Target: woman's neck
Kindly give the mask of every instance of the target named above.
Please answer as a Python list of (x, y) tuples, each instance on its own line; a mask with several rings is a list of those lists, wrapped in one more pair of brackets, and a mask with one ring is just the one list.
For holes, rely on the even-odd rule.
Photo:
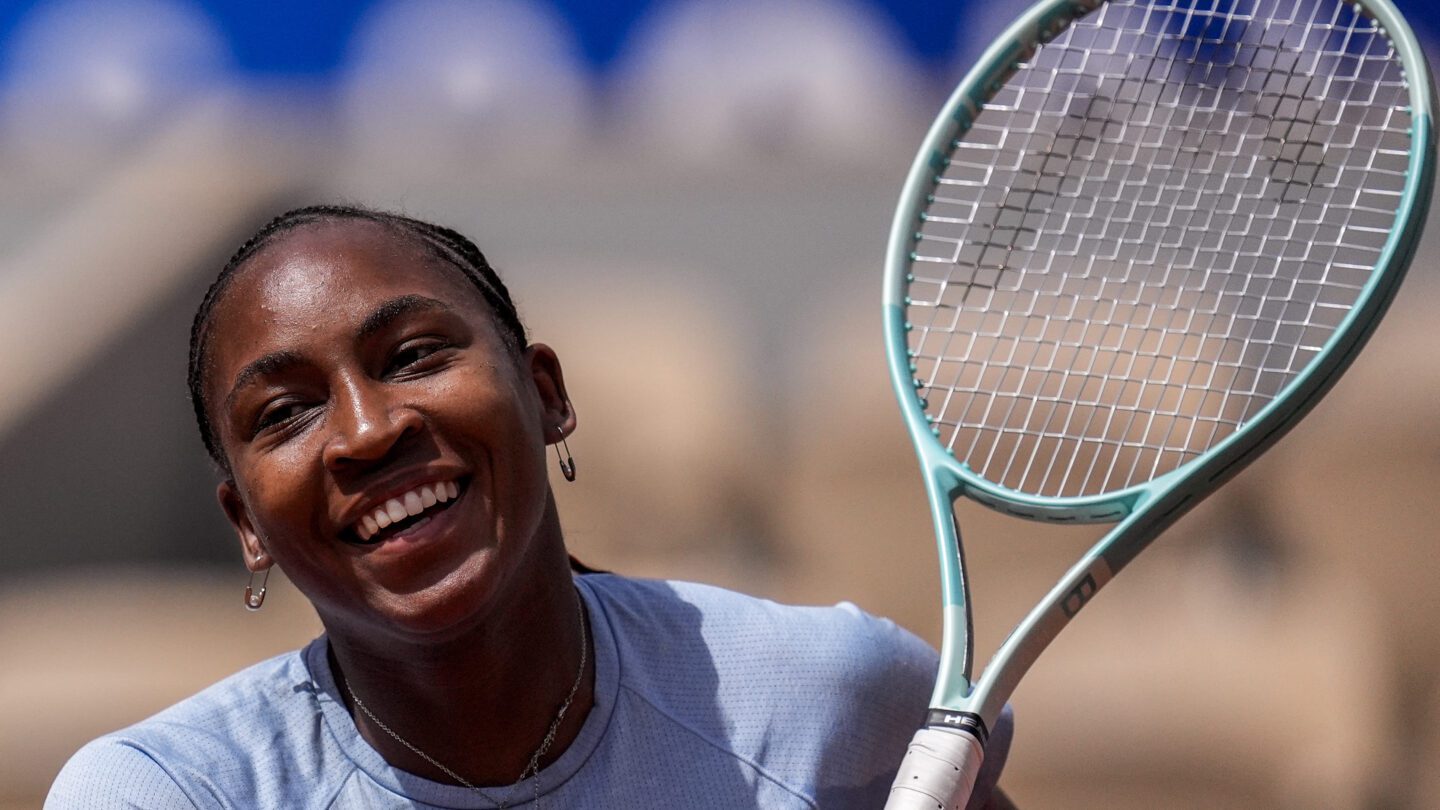
[[(330, 666), (362, 736), (392, 765), (435, 781), (457, 783), (436, 762), (473, 785), (495, 787), (514, 785), (524, 772), (568, 698), (570, 703), (539, 766), (544, 767), (562, 754), (577, 735), (593, 702), (593, 653), (589, 647), (582, 599), (574, 586), (562, 544), (559, 555), (548, 555), (539, 572), (501, 598), (468, 628), (441, 641), (401, 639), (345, 632), (329, 626)], [(416, 754), (405, 743), (426, 754), (434, 763)]]

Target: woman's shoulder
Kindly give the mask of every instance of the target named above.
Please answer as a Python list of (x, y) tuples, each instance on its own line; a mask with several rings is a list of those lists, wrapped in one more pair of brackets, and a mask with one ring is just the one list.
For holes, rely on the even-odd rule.
[(313, 733), (313, 684), (301, 651), (292, 651), (249, 667), (140, 722), (94, 740), (71, 757), (55, 781), (45, 807), (51, 808), (207, 806), (202, 795), (247, 772), (254, 773), (256, 761), (288, 757), (286, 740)]
[(842, 602), (829, 606), (793, 606), (711, 585), (679, 581), (636, 579), (612, 575), (593, 575), (583, 578), (594, 585), (609, 619), (628, 635), (651, 638), (669, 648), (691, 644), (709, 654), (739, 661), (764, 658), (769, 666), (790, 664), (814, 672), (816, 662), (851, 663), (857, 673), (877, 666), (888, 673), (897, 667), (915, 669), (924, 678), (933, 678), (937, 659), (930, 645), (888, 619), (873, 616), (852, 603)]
[(633, 579), (608, 575), (583, 578), (595, 585), (622, 660), (622, 683), (667, 704), (714, 700), (772, 719), (804, 714), (811, 718), (843, 716), (852, 720), (871, 714), (899, 714), (908, 723), (921, 719), (938, 664), (938, 655), (927, 643), (887, 619), (875, 617), (846, 601), (833, 606), (791, 606), (709, 585), (683, 582)]
[[(168, 743), (179, 737), (222, 738), (228, 740), (245, 737), (241, 732), (247, 728), (270, 728), (293, 710), (297, 694), (305, 693), (307, 684), (314, 684), (304, 659), (307, 648), (287, 652), (248, 667), (132, 726), (115, 733), (127, 737)], [(324, 644), (319, 639), (312, 644)]]
[(851, 603), (820, 607), (792, 606), (711, 586), (692, 583), (586, 576), (612, 629), (620, 660), (621, 683), (640, 715), (649, 714), (683, 727), (804, 796), (824, 797), (820, 807), (879, 806), (911, 734), (923, 720), (939, 658), (927, 643), (886, 619), (874, 617)]

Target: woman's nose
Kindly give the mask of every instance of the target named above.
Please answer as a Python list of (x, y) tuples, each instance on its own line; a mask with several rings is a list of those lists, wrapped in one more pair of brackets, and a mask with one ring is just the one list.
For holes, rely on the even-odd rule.
[(323, 450), (323, 461), (329, 469), (337, 469), (358, 462), (371, 462), (386, 458), (403, 438), (419, 431), (424, 423), (421, 415), (412, 407), (394, 397), (382, 383), (359, 381), (337, 386), (328, 439)]

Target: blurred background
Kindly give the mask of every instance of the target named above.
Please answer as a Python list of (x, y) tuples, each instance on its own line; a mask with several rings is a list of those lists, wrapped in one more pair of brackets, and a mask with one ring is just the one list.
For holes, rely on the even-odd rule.
[[(319, 628), (303, 598), (273, 576), (265, 610), (247, 615), (240, 602), (247, 575), (212, 495), (216, 480), (196, 436), (183, 380), (189, 321), (202, 292), (239, 241), (283, 208), (318, 201), (357, 201), (439, 221), (470, 234), (505, 275), (535, 336), (560, 352), (582, 427), (571, 441), (581, 479), (556, 486), (570, 545), (588, 564), (634, 575), (697, 579), (795, 603), (853, 601), (938, 643), (938, 584), (919, 473), (890, 392), (880, 336), (880, 267), (892, 206), (923, 130), (963, 70), (1023, 4), (974, 0), (391, 0), (278, 4), (232, 0), (9, 0), (0, 10), (0, 809), (38, 807), (58, 767), (85, 740), (138, 720), (247, 664), (305, 643)], [(1433, 575), (1440, 510), (1440, 353), (1433, 313), (1439, 298), (1440, 223), (1433, 222), (1394, 311), (1345, 380), (1291, 436), (1144, 554), (1045, 655), (1015, 696), (1019, 730), (1003, 783), (1023, 808), (1440, 808), (1440, 578)], [(962, 505), (982, 661), (1029, 605), (1098, 533), (1031, 525)], [(1440, 10), (1430, 0), (1398, 2), (1433, 46)]]

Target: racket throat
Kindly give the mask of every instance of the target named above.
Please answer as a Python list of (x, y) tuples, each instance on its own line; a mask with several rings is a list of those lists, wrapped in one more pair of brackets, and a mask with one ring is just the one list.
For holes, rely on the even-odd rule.
[(962, 706), (972, 690), (971, 678), (974, 652), (974, 637), (969, 585), (958, 521), (954, 513), (954, 499), (960, 495), (959, 481), (945, 482), (932, 474), (929, 483), (929, 494), (940, 560), (943, 614), (940, 672), (930, 706), (943, 707)]

